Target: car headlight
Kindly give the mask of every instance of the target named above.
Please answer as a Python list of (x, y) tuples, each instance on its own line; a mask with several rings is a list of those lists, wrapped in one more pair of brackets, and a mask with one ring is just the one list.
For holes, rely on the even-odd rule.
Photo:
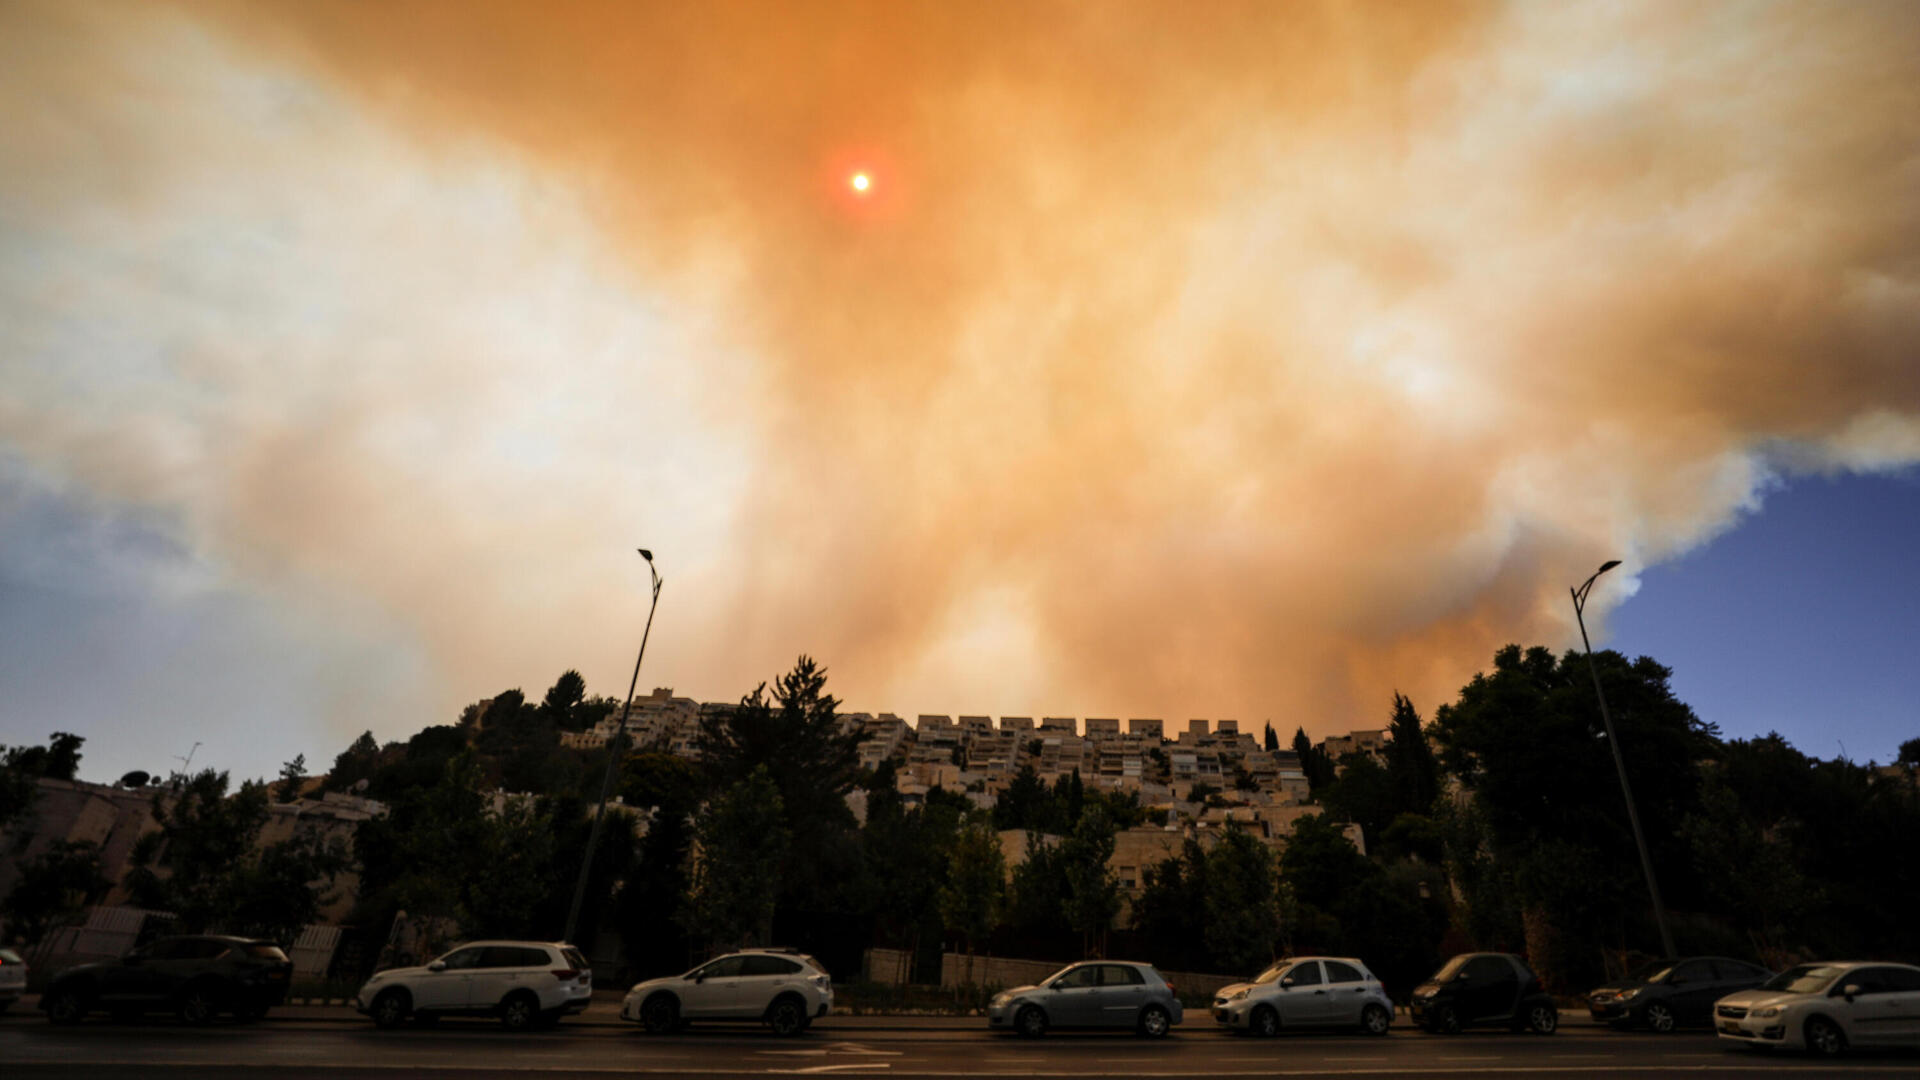
[(1619, 1000), (1632, 1000), (1641, 994), (1643, 988), (1633, 988), (1620, 992), (1618, 995)]
[(1228, 1001), (1237, 1001), (1245, 999), (1249, 993), (1249, 989), (1243, 988), (1230, 995)]
[(1755, 1018), (1769, 1018), (1777, 1016), (1783, 1011), (1783, 1006), (1775, 1005), (1753, 1010), (1749, 1015)]
[(1010, 995), (1004, 992), (994, 996), (991, 1000), (990, 1004), (995, 1007), (1003, 1007), (1010, 999)]

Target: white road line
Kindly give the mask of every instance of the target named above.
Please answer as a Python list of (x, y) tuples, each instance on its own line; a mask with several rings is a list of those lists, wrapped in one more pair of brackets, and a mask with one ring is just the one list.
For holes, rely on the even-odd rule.
[(797, 1069), (771, 1069), (767, 1072), (774, 1074), (812, 1074), (835, 1073), (856, 1070), (891, 1069), (891, 1063), (848, 1063), (814, 1066)]

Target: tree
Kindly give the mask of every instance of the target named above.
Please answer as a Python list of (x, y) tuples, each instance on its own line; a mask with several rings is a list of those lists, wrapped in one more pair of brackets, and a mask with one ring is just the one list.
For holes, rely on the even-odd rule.
[(20, 864), (18, 878), (0, 907), (10, 937), (19, 944), (41, 943), (50, 931), (69, 922), (110, 886), (101, 872), (99, 847), (86, 841), (57, 841), (46, 850)]
[(697, 833), (699, 844), (690, 872), (691, 889), (682, 918), (691, 931), (721, 949), (769, 944), (782, 866), (789, 852), (791, 833), (782, 799), (768, 769), (757, 766), (742, 782), (720, 793), (700, 816)]
[(1396, 691), (1390, 725), (1391, 739), (1387, 748), (1387, 768), (1397, 803), (1396, 812), (1422, 815), (1429, 814), (1439, 791), (1438, 764), (1422, 725), (1422, 719), (1409, 699)]
[(1008, 785), (997, 797), (993, 811), (994, 824), (997, 829), (1024, 829), (1045, 832), (1058, 831), (1057, 809), (1044, 782), (1040, 779), (1032, 766), (1023, 764)]
[(545, 717), (560, 730), (581, 730), (585, 725), (577, 724), (575, 712), (585, 702), (587, 686), (584, 679), (576, 670), (570, 669), (560, 675), (553, 686), (546, 692), (540, 708)]
[(1317, 794), (1333, 781), (1333, 767), (1324, 750), (1316, 748), (1301, 727), (1297, 729), (1292, 741), (1292, 749), (1299, 759), (1311, 793)]
[(184, 779), (177, 792), (162, 792), (154, 798), (153, 815), (159, 828), (136, 842), (127, 884), (137, 904), (175, 913), (181, 930), (196, 934), (217, 926), (234, 932), (269, 936), (289, 945), (301, 926), (315, 920), (335, 877), (347, 867), (344, 846), (307, 832), (271, 845), (259, 845), (259, 835), (269, 816), (267, 784), (249, 780), (230, 796), (228, 773), (207, 770)]
[(1896, 760), (1897, 764), (1913, 767), (1920, 767), (1920, 737), (1904, 741), (1900, 746)]
[(53, 732), (46, 746), (0, 746), (0, 830), (4, 830), (17, 820), (26, 816), (38, 800), (38, 779), (74, 780), (81, 757), (80, 748), (85, 742), (83, 737), (64, 732)]
[(218, 922), (232, 932), (267, 938), (290, 946), (306, 925), (319, 922), (323, 907), (333, 899), (329, 885), (351, 863), (343, 843), (306, 830), (287, 840), (266, 846), (236, 869), (226, 911), (219, 916)]
[(997, 923), (1004, 903), (1006, 887), (1006, 866), (996, 833), (990, 821), (976, 818), (960, 829), (954, 841), (948, 865), (946, 883), (938, 892), (938, 905), (940, 916), (948, 931), (959, 934), (965, 943), (969, 964), (968, 982), (972, 982), (971, 974), (972, 958), (979, 943), (988, 937)]
[(1379, 841), (1402, 803), (1390, 772), (1369, 754), (1354, 752), (1342, 757), (1340, 774), (1320, 791), (1319, 800), (1337, 820), (1360, 824), (1370, 849)]
[(865, 733), (860, 726), (843, 724), (837, 713), (838, 701), (825, 691), (827, 671), (803, 655), (792, 670), (775, 681), (770, 699), (763, 683), (733, 709), (703, 714), (697, 742), (710, 791), (725, 791), (762, 770), (778, 792), (791, 842), (777, 881), (777, 895), (787, 910), (823, 913), (842, 910), (848, 902), (847, 889), (858, 877), (859, 844), (855, 819), (844, 798), (863, 776), (857, 751)]
[(333, 791), (350, 791), (358, 781), (371, 778), (380, 763), (381, 747), (369, 730), (362, 733), (349, 747), (336, 757), (328, 776), (326, 788)]
[(1270, 721), (1265, 724), (1263, 743), (1264, 749), (1269, 752), (1277, 752), (1280, 748), (1279, 738)]
[(1438, 900), (1422, 904), (1415, 880), (1396, 880), (1354, 847), (1339, 825), (1321, 814), (1298, 819), (1279, 862), (1288, 897), (1285, 909), (1293, 951), (1322, 951), (1338, 955), (1362, 956), (1395, 994), (1404, 993), (1433, 968), (1442, 924)]
[(1098, 940), (1104, 938), (1121, 906), (1117, 880), (1110, 866), (1115, 847), (1114, 829), (1103, 810), (1095, 809), (1082, 816), (1072, 833), (1060, 844), (1059, 855), (1067, 890), (1064, 914), (1070, 927), (1082, 935), (1083, 955), (1095, 956)]
[(1236, 825), (1230, 825), (1207, 857), (1206, 886), (1203, 901), (1206, 918), (1204, 936), (1208, 954), (1218, 969), (1253, 972), (1273, 958), (1273, 944), (1279, 928), (1278, 882), (1274, 854), (1261, 840)]
[(1061, 844), (1038, 833), (1028, 833), (1024, 860), (1013, 869), (1008, 916), (1008, 923), (1032, 939), (1049, 939), (1072, 933), (1075, 928), (1066, 917), (1066, 909), (1071, 897), (1071, 888)]
[[(401, 791), (385, 816), (364, 820), (356, 830), (354, 847), (363, 868), (361, 893), (354, 920), (364, 925), (386, 925), (399, 909), (424, 922), (451, 920), (471, 936), (527, 937), (554, 934), (554, 926), (540, 924), (539, 911), (552, 892), (565, 889), (578, 865), (561, 868), (554, 862), (554, 824), (551, 813), (534, 798), (505, 798), (496, 811), (475, 753), (468, 750), (441, 764), (433, 782)], [(625, 817), (613, 817), (608, 824), (624, 827)]]
[[(1446, 766), (1472, 794), (1483, 815), (1494, 859), (1511, 871), (1523, 910), (1529, 958), (1549, 987), (1602, 974), (1595, 959), (1623, 911), (1645, 907), (1645, 885), (1585, 658), (1572, 650), (1558, 659), (1546, 648), (1509, 646), (1496, 653), (1492, 671), (1475, 675), (1454, 704), (1440, 707), (1431, 730)], [(1631, 662), (1615, 651), (1593, 654), (1643, 821), (1669, 824), (1647, 833), (1656, 868), (1663, 878), (1683, 878), (1690, 860), (1674, 829), (1696, 805), (1696, 762), (1716, 752), (1715, 732), (1670, 692), (1669, 670), (1647, 657)]]
[(1174, 970), (1201, 970), (1212, 961), (1204, 949), (1207, 920), (1206, 900), (1209, 882), (1207, 853), (1195, 838), (1188, 835), (1179, 854), (1142, 869), (1142, 892), (1133, 905), (1134, 928), (1145, 937), (1154, 960)]
[(251, 860), (253, 844), (268, 816), (267, 786), (257, 781), (245, 783), (229, 798), (229, 774), (208, 769), (184, 779), (177, 794), (156, 794), (151, 809), (159, 830), (144, 835), (134, 846), (128, 884), (136, 903), (145, 907), (171, 911), (178, 917), (180, 930), (201, 934), (229, 912), (237, 892), (239, 876)]
[(275, 794), (277, 801), (289, 804), (298, 798), (302, 783), (306, 775), (305, 759), (303, 752), (294, 759), (283, 764), (280, 774), (280, 782)]

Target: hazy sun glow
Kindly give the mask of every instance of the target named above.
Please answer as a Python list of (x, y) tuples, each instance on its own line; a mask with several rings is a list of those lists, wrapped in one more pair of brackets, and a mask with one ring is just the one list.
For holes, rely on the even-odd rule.
[(854, 192), (863, 193), (868, 191), (871, 185), (871, 179), (867, 173), (860, 172), (854, 174), (850, 179), (849, 183)]

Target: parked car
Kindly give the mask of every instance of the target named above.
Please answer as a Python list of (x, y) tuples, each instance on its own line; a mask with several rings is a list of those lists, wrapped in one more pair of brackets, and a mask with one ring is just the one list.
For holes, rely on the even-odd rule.
[(1769, 970), (1746, 962), (1723, 957), (1697, 957), (1649, 963), (1627, 976), (1590, 991), (1586, 998), (1591, 1017), (1619, 1028), (1643, 1026), (1655, 1032), (1667, 1032), (1681, 1026), (1711, 1026), (1715, 1001), (1727, 994), (1760, 986), (1774, 974)]
[(113, 961), (78, 965), (57, 973), (42, 995), (40, 1006), (54, 1024), (76, 1023), (90, 1012), (103, 1009), (117, 1017), (130, 1017), (153, 1011), (173, 1011), (187, 1023), (206, 1024), (225, 1011), (244, 1021), (257, 1020), (285, 1000), (293, 966), (279, 945), (269, 940), (217, 935), (162, 937)]
[(1558, 1008), (1520, 956), (1500, 953), (1471, 953), (1453, 957), (1441, 969), (1414, 990), (1409, 1003), (1410, 1019), (1426, 1032), (1456, 1033), (1467, 1027), (1501, 1026), (1547, 1034), (1557, 1030)]
[(799, 1035), (815, 1019), (829, 1014), (834, 999), (830, 976), (814, 958), (790, 949), (755, 949), (728, 954), (709, 961), (683, 974), (644, 981), (632, 987), (624, 1000), (620, 1016), (656, 1034), (674, 1031), (693, 1020), (761, 1021), (778, 1035)]
[(585, 1010), (592, 997), (592, 974), (587, 960), (569, 943), (496, 940), (465, 943), (423, 966), (396, 968), (375, 973), (357, 992), (353, 1006), (383, 1028), (392, 1028), (411, 1018), (426, 1025), (449, 1015), (494, 1016), (510, 1031), (559, 1022), (564, 1015)]
[(1354, 958), (1306, 957), (1278, 961), (1250, 981), (1222, 987), (1213, 1000), (1213, 1015), (1217, 1023), (1263, 1036), (1274, 1036), (1284, 1029), (1319, 1027), (1357, 1027), (1372, 1035), (1386, 1035), (1392, 1023), (1393, 1005), (1382, 985), (1360, 961)]
[(10, 949), (0, 948), (0, 1013), (4, 1012), (24, 994), (28, 979), (28, 965), (19, 954)]
[(1069, 965), (1039, 984), (1005, 990), (991, 999), (988, 1012), (990, 1029), (1011, 1029), (1028, 1038), (1044, 1034), (1050, 1027), (1132, 1029), (1148, 1038), (1162, 1038), (1183, 1019), (1183, 1010), (1172, 986), (1150, 964), (1100, 960)]
[(1726, 1042), (1751, 1046), (1802, 1049), (1824, 1056), (1836, 1056), (1851, 1047), (1920, 1047), (1920, 967), (1902, 964), (1849, 962), (1798, 965), (1778, 974), (1761, 986), (1722, 997), (1714, 1007), (1718, 1037)]

